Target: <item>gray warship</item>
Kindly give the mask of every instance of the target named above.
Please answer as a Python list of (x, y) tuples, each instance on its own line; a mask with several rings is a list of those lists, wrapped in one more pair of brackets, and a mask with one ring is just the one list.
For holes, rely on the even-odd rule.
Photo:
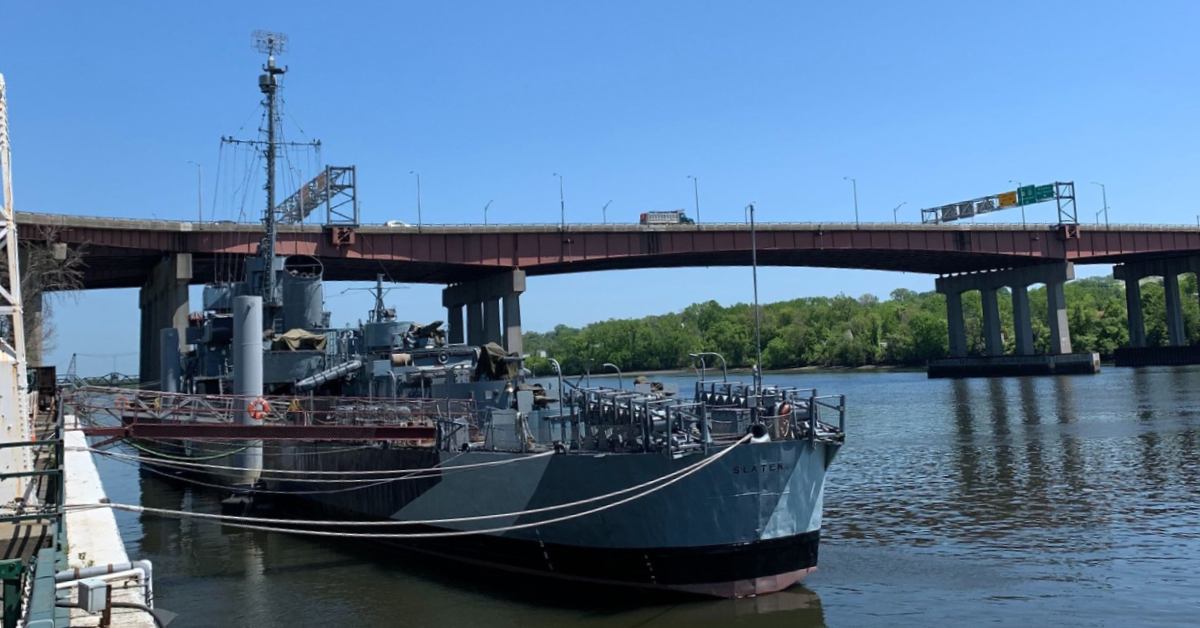
[[(808, 389), (763, 385), (757, 372), (750, 382), (730, 381), (719, 354), (695, 353), (697, 379), (690, 391), (652, 382), (596, 386), (563, 375), (537, 380), (523, 367), (523, 357), (494, 346), (448, 343), (440, 324), (406, 321), (385, 303), (384, 277), (378, 278), (368, 319), (355, 327), (333, 328), (324, 305), (323, 269), (319, 258), (277, 254), (275, 240), (280, 207), (274, 197), (277, 91), (282, 73), (271, 50), (259, 81), (268, 122), (262, 145), (267, 164), (264, 233), (257, 255), (245, 260), (241, 279), (204, 287), (204, 311), (191, 315), (180, 354), (165, 328), (158, 391), (116, 392), (113, 416), (128, 422), (247, 422), (265, 425), (401, 425), (430, 427), (423, 438), (355, 442), (291, 439), (245, 444), (199, 439), (144, 439), (136, 442), (144, 468), (197, 477), (252, 499), (285, 500), (299, 504), (306, 520), (290, 523), (289, 531), (335, 530), (474, 565), (551, 578), (729, 597), (760, 595), (788, 588), (817, 567), (825, 473), (844, 441), (845, 398)], [(362, 535), (361, 522), (388, 522), (393, 525)], [(265, 529), (283, 529), (263, 518)]]

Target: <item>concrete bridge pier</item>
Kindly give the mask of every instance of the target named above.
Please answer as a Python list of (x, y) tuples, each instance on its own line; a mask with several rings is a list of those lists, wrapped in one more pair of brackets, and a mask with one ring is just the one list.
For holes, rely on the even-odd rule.
[(949, 356), (958, 358), (967, 357), (967, 344), (960, 292), (946, 292), (949, 339)]
[[(1063, 262), (985, 272), (939, 277), (936, 283), (936, 290), (946, 296), (949, 332), (950, 358), (931, 361), (928, 372), (930, 377), (952, 377), (1078, 373), (1095, 373), (1099, 367), (1098, 354), (1072, 354), (1066, 306), (1063, 289), (1064, 283), (1074, 277), (1073, 265), (1068, 262)], [(981, 294), (985, 356), (967, 356), (962, 313), (961, 294), (978, 289)], [(1032, 324), (1028, 299), (1028, 286), (1040, 283), (1047, 287), (1047, 320), (1050, 331), (1050, 345), (1047, 355), (1034, 355)], [(997, 291), (1007, 287), (1012, 290), (1015, 355), (1005, 356)]]
[[(1200, 273), (1200, 256), (1191, 256), (1130, 262), (1114, 266), (1114, 277), (1125, 281), (1128, 325), (1130, 346), (1121, 348), (1115, 352), (1116, 364), (1122, 366), (1200, 364), (1200, 347), (1188, 346), (1183, 316), (1178, 277), (1184, 273)], [(1168, 335), (1168, 347), (1147, 347), (1140, 283), (1143, 278), (1155, 276), (1162, 277), (1165, 296), (1166, 324)]]
[(1011, 288), (1012, 297), (1015, 343), (1015, 355), (1034, 355), (1033, 338), (1028, 296), (1028, 285), (1016, 285)]
[(1127, 319), (1129, 340), (1132, 347), (1146, 347), (1145, 329), (1140, 287), (1140, 278), (1125, 279), (1127, 311)]
[(192, 257), (190, 253), (168, 254), (153, 266), (145, 283), (139, 291), (139, 303), (141, 311), (141, 321), (139, 355), (139, 381), (145, 385), (160, 380), (160, 357), (162, 352), (160, 331), (166, 328), (173, 328), (178, 331), (177, 338), (181, 348), (188, 321), (189, 307), (188, 286), (192, 278)]
[(986, 288), (981, 290), (981, 299), (984, 321), (984, 337), (987, 356), (998, 356), (1003, 354), (1002, 329), (996, 288)]
[(520, 353), (523, 349), (521, 333), (520, 305), (519, 296), (525, 291), (526, 273), (518, 268), (478, 279), (449, 286), (443, 291), (443, 304), (447, 309), (450, 342), (463, 342), (463, 309), (466, 313), (466, 344), (480, 345), (492, 342), (503, 345), (507, 351)]
[(464, 342), (463, 318), (464, 307), (461, 303), (457, 305), (447, 306), (448, 322), (448, 334), (447, 341), (451, 344), (460, 344)]
[[(1049, 353), (1056, 355), (1066, 355), (1072, 352), (1067, 309), (1064, 291), (1065, 280), (1045, 281), (1047, 297), (1047, 317), (1050, 333)], [(1070, 278), (1073, 278), (1073, 268), (1070, 273)]]
[(1186, 342), (1186, 336), (1184, 332), (1182, 309), (1179, 292), (1178, 274), (1174, 272), (1168, 272), (1163, 277), (1163, 284), (1165, 296), (1166, 321), (1167, 325), (1169, 345), (1174, 347), (1183, 346)]

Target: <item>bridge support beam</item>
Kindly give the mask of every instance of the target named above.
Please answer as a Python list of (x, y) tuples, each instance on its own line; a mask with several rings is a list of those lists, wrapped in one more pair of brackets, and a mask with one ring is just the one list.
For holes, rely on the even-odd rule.
[(1047, 315), (1050, 333), (1050, 342), (1049, 353), (1055, 355), (1071, 354), (1072, 350), (1069, 328), (1069, 322), (1064, 291), (1064, 280), (1053, 280), (1045, 282), (1047, 297)]
[(1140, 278), (1125, 280), (1128, 332), (1131, 347), (1145, 347), (1146, 343), (1144, 319), (1140, 287)]
[(139, 303), (141, 311), (141, 322), (139, 356), (139, 380), (143, 385), (160, 381), (160, 358), (163, 352), (160, 331), (167, 328), (173, 328), (178, 331), (176, 352), (182, 349), (189, 310), (188, 285), (192, 278), (192, 257), (190, 253), (177, 253), (166, 256), (152, 268), (146, 282), (139, 292)]
[[(455, 321), (461, 330), (462, 308), (466, 308), (466, 344), (480, 345), (490, 342), (503, 343), (507, 352), (522, 351), (519, 295), (525, 291), (526, 279), (524, 271), (515, 269), (468, 282), (452, 285), (443, 290), (443, 304), (447, 309), (450, 322), (450, 341), (455, 342)], [(461, 333), (457, 342), (462, 342)]]
[(966, 337), (960, 292), (950, 292), (945, 294), (947, 305), (949, 340), (949, 353), (951, 357), (965, 357), (967, 353)]
[(447, 306), (448, 322), (448, 342), (451, 344), (460, 344), (464, 342), (463, 316), (464, 312), (464, 307), (461, 303), (457, 305)]
[(1001, 322), (996, 288), (986, 288), (981, 291), (981, 299), (983, 312), (984, 334), (985, 345), (987, 354), (991, 356), (998, 356), (1003, 354), (1003, 348)]
[[(1179, 274), (1191, 272), (1200, 274), (1200, 256), (1191, 256), (1135, 261), (1114, 266), (1114, 277), (1125, 281), (1130, 346), (1115, 351), (1116, 365), (1121, 366), (1200, 364), (1200, 346), (1188, 346), (1182, 310), (1182, 302), (1179, 292)], [(1155, 276), (1162, 277), (1165, 296), (1168, 347), (1147, 347), (1144, 316), (1141, 300), (1140, 280)]]
[(1163, 277), (1163, 284), (1165, 296), (1166, 321), (1167, 325), (1169, 345), (1175, 347), (1186, 345), (1186, 339), (1183, 322), (1182, 307), (1179, 291), (1178, 274), (1174, 272), (1167, 272)]
[(466, 343), (473, 345), (479, 345), (483, 344), (483, 307), (481, 302), (477, 301), (465, 304), (466, 310)]
[(1015, 345), (1015, 355), (1034, 355), (1033, 338), (1028, 295), (1028, 285), (1019, 285), (1012, 288), (1012, 297)]
[(504, 346), (510, 352), (522, 354), (523, 350), (522, 330), (520, 308), (520, 293), (515, 292), (503, 298), (504, 322), (505, 326), (504, 337)]
[[(1099, 356), (1095, 354), (1072, 354), (1063, 286), (1074, 275), (1071, 263), (1062, 262), (994, 271), (941, 277), (936, 280), (937, 291), (946, 295), (950, 330), (950, 359), (932, 361), (929, 366), (929, 377), (951, 377), (1036, 374), (1093, 373), (1099, 370)], [(980, 290), (983, 313), (983, 328), (986, 356), (967, 358), (963, 333), (961, 294), (973, 290)], [(1033, 355), (1033, 333), (1028, 298), (1028, 286), (1042, 282), (1047, 288), (1047, 319), (1051, 336), (1048, 354), (1044, 356)], [(997, 291), (1003, 288), (1012, 289), (1015, 355), (1003, 356), (1003, 341)]]
[(490, 298), (483, 301), (484, 325), (484, 340), (489, 343), (494, 343), (499, 344), (502, 342), (500, 312), (500, 302), (499, 298)]

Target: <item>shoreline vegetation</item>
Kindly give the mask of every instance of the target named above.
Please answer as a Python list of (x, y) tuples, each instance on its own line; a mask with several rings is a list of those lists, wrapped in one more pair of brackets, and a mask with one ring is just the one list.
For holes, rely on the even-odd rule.
[[(884, 301), (869, 293), (861, 296), (810, 297), (761, 305), (763, 371), (922, 368), (928, 360), (947, 356), (948, 335), (944, 297), (938, 293), (896, 289)], [(605, 361), (618, 365), (626, 374), (692, 372), (691, 352), (712, 351), (724, 355), (730, 370), (752, 368), (755, 357), (752, 305), (741, 303), (725, 307), (713, 301), (689, 305), (684, 311), (633, 319), (611, 319), (576, 328), (560, 325), (548, 332), (528, 332), (524, 336), (526, 364), (537, 376), (553, 373), (547, 357), (558, 359), (565, 374), (602, 373)], [(1115, 349), (1128, 343), (1124, 284), (1110, 276), (1069, 281), (1065, 287), (1070, 332), (1074, 351), (1111, 355)], [(1149, 346), (1166, 345), (1165, 293), (1161, 281), (1147, 280), (1141, 286), (1147, 342)], [(984, 348), (980, 292), (964, 293), (963, 307), (969, 354), (982, 356)], [(1190, 342), (1200, 341), (1200, 302), (1195, 275), (1180, 277), (1185, 327)], [(1036, 351), (1045, 352), (1049, 342), (1044, 285), (1028, 290)], [(998, 293), (1005, 350), (1011, 353), (1014, 342), (1011, 294), (1006, 288)]]

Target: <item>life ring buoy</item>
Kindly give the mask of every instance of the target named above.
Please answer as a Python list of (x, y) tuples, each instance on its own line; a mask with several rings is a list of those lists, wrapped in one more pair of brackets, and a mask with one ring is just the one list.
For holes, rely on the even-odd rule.
[(792, 406), (788, 401), (783, 401), (778, 405), (776, 416), (776, 433), (781, 437), (790, 437), (792, 431), (790, 417), (792, 410)]
[(258, 397), (248, 404), (246, 409), (250, 418), (256, 420), (262, 420), (271, 410), (269, 402), (262, 397)]
[(438, 354), (437, 359), (440, 364), (445, 364), (449, 361), (449, 356), (448, 352), (443, 351)]
[(114, 398), (113, 403), (115, 408), (119, 410), (127, 410), (130, 406), (130, 402), (128, 398), (123, 395), (119, 395)]

